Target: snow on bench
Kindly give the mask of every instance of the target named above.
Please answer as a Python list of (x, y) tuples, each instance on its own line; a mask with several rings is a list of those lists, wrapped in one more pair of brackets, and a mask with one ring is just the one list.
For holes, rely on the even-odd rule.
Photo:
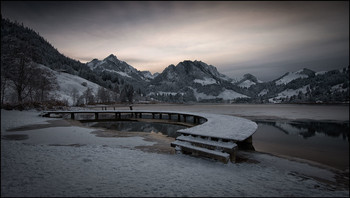
[(222, 148), (227, 149), (231, 149), (231, 150), (238, 146), (236, 144), (232, 142), (227, 142), (213, 141), (206, 139), (205, 139), (198, 137), (194, 137), (190, 135), (188, 136), (180, 135), (182, 136), (177, 137), (176, 140), (185, 141), (189, 142), (202, 144), (210, 146)]
[[(189, 142), (179, 141), (177, 140), (171, 143), (175, 148), (176, 149), (179, 149), (182, 153), (183, 151), (187, 152), (191, 152), (193, 154), (197, 154), (211, 158), (217, 159), (225, 163), (229, 162), (230, 154), (221, 152), (220, 151), (212, 150), (200, 147), (194, 146), (190, 143)], [(180, 147), (178, 148), (177, 148), (176, 147)]]
[(213, 114), (197, 114), (207, 119), (207, 122), (197, 126), (189, 128), (178, 130), (177, 132), (190, 135), (195, 135), (232, 140), (239, 141), (243, 141), (252, 135), (256, 131), (257, 127), (256, 123), (246, 119), (238, 117), (232, 116)]

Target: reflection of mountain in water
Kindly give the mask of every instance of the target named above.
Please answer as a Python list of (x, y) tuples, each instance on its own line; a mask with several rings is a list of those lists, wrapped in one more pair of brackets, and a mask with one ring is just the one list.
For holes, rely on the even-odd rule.
[(175, 133), (177, 132), (175, 131), (186, 128), (188, 127), (178, 125), (163, 123), (138, 122), (136, 121), (116, 121), (114, 122), (99, 122), (87, 123), (88, 126), (93, 127), (98, 127), (110, 129), (125, 132), (160, 132), (170, 137), (176, 137), (180, 134)]
[(304, 139), (314, 136), (318, 134), (323, 134), (327, 136), (334, 137), (341, 137), (345, 140), (349, 140), (349, 122), (340, 123), (320, 122), (309, 121), (305, 122), (297, 121), (287, 122), (283, 122), (275, 121), (277, 122), (267, 121), (255, 121), (259, 124), (261, 124), (273, 126), (279, 129), (285, 133), (288, 134), (301, 135)]

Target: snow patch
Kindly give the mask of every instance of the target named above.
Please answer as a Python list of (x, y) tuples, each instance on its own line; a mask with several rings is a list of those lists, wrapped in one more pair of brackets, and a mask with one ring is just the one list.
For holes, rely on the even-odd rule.
[(256, 84), (256, 83), (250, 80), (246, 80), (237, 85), (240, 87), (245, 88), (249, 88), (251, 86)]
[(306, 85), (300, 88), (295, 90), (293, 89), (287, 89), (279, 93), (278, 94), (276, 97), (272, 98), (269, 99), (269, 101), (274, 103), (277, 102), (281, 102), (281, 100), (287, 98), (287, 97), (289, 98), (293, 96), (295, 96), (299, 94), (299, 92), (302, 92), (303, 94), (307, 93), (307, 88), (311, 87), (309, 86), (311, 85)]
[(199, 79), (196, 79), (192, 82), (197, 83), (203, 85), (203, 86), (213, 84), (217, 84), (216, 80), (212, 78), (210, 78), (204, 77), (204, 78), (203, 80)]
[(196, 97), (197, 101), (208, 99), (212, 99), (221, 98), (224, 100), (229, 100), (239, 98), (249, 98), (248, 96), (238, 93), (232, 90), (230, 90), (224, 89), (218, 96), (208, 95), (204, 93), (198, 92), (197, 89), (190, 87), (194, 92), (194, 96)]
[(331, 91), (334, 92), (344, 92), (348, 91), (349, 87), (345, 88), (345, 89), (341, 87), (343, 87), (343, 83), (339, 84), (338, 84), (331, 87)]
[(316, 77), (318, 75), (325, 75), (323, 74), (327, 73), (327, 71), (320, 71), (315, 73)]
[(288, 72), (287, 75), (283, 77), (275, 82), (276, 85), (287, 84), (292, 81), (299, 78), (307, 78), (308, 76), (304, 74), (300, 74), (300, 72), (303, 70), (300, 70), (296, 72)]
[(268, 93), (268, 89), (263, 89), (258, 95), (258, 96), (262, 96), (267, 94)]

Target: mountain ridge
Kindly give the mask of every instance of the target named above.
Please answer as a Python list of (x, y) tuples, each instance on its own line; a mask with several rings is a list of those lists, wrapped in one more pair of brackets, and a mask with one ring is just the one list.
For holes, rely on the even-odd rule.
[[(215, 66), (196, 60), (184, 60), (176, 65), (172, 64), (168, 66), (159, 74), (153, 74), (148, 71), (140, 71), (135, 68), (124, 61), (118, 59), (116, 55), (111, 54), (102, 60), (94, 59), (85, 64), (66, 57), (60, 53), (50, 44), (46, 40), (30, 29), (2, 18), (1, 29), (1, 48), (2, 54), (1, 59), (3, 64), (4, 58), (14, 58), (18, 55), (13, 52), (16, 50), (22, 53), (34, 62), (44, 65), (56, 71), (63, 71), (81, 77), (111, 90), (121, 90), (128, 86), (132, 86), (135, 94), (142, 96), (144, 100), (154, 100), (170, 102), (248, 102), (253, 103), (276, 102), (315, 102), (320, 101), (327, 102), (331, 101), (349, 102), (349, 85), (348, 68), (323, 72), (315, 72), (306, 68), (296, 71), (289, 71), (282, 76), (274, 80), (265, 82), (260, 81), (253, 74), (245, 74), (241, 80), (236, 82), (231, 78), (219, 72)], [(41, 42), (25, 42), (33, 40)]]

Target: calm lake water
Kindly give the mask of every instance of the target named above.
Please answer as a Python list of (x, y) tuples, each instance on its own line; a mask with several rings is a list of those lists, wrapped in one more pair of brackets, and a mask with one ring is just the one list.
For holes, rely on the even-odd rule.
[(176, 133), (176, 131), (181, 129), (188, 128), (184, 126), (165, 123), (157, 123), (137, 121), (114, 121), (108, 122), (102, 121), (104, 122), (86, 122), (85, 125), (91, 127), (98, 127), (110, 129), (125, 132), (160, 132), (163, 134), (167, 135), (167, 136), (176, 138), (176, 137), (180, 135)]
[[(290, 121), (254, 121), (258, 124), (258, 128), (253, 137), (253, 145), (256, 151), (264, 152), (279, 155), (290, 156), (313, 161), (340, 169), (344, 170), (349, 167), (349, 122), (337, 123), (326, 122)], [(146, 132), (160, 132), (170, 137), (176, 138), (179, 134), (176, 133), (177, 130), (186, 128), (185, 126), (163, 123), (142, 122), (132, 121), (116, 121), (112, 122), (88, 122), (84, 124), (91, 127), (98, 127), (127, 132), (137, 132), (141, 131)]]
[(337, 123), (324, 122), (292, 121), (287, 122), (283, 121), (254, 121), (258, 123), (258, 128), (253, 137), (253, 144), (256, 150), (273, 154), (290, 156), (310, 160), (344, 170), (349, 168), (349, 122)]

